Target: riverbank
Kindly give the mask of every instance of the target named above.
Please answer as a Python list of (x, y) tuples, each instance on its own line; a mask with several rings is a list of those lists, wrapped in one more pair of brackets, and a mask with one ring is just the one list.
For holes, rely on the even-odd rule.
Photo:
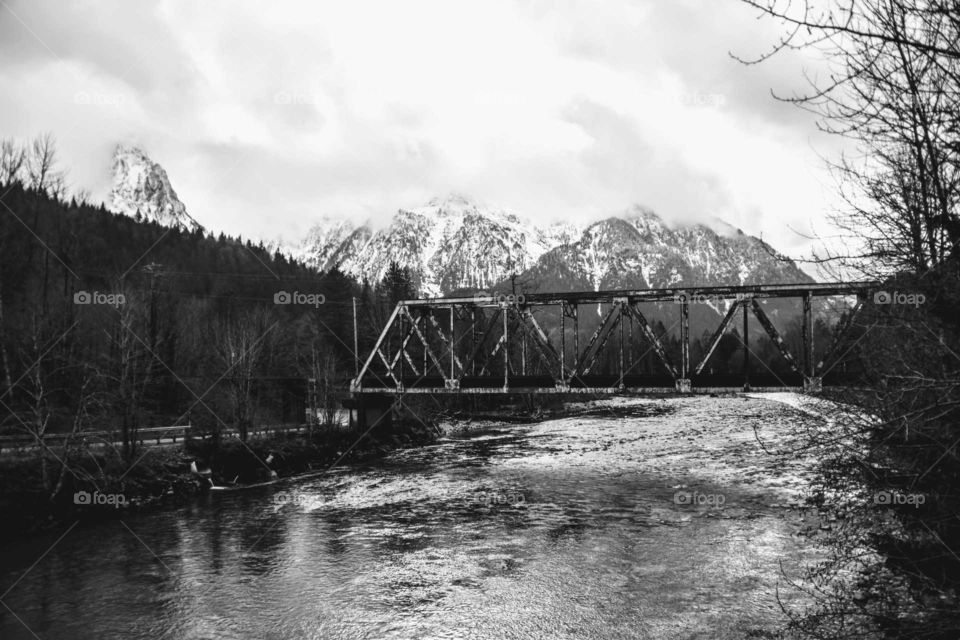
[(215, 486), (237, 488), (278, 478), (287, 478), (336, 465), (369, 461), (397, 449), (427, 445), (436, 440), (439, 431), (426, 421), (410, 419), (367, 431), (334, 427), (319, 427), (311, 434), (292, 433), (253, 440), (246, 443), (231, 439), (215, 444), (212, 439), (188, 439), (181, 445), (144, 446), (134, 454), (132, 463), (124, 462), (116, 449), (108, 448), (81, 448), (50, 450), (42, 462), (38, 453), (0, 459), (0, 512), (3, 516), (0, 526), (0, 541), (5, 542), (53, 528), (66, 522), (114, 519), (133, 512), (180, 505)]

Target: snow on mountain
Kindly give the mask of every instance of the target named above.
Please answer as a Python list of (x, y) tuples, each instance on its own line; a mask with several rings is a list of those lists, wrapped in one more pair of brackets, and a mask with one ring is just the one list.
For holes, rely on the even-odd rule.
[(456, 195), (430, 201), (423, 207), (398, 211), (387, 227), (373, 231), (366, 225), (355, 226), (347, 221), (326, 220), (312, 229), (303, 246), (311, 264), (325, 270), (336, 266), (349, 275), (374, 282), (381, 279), (392, 260), (410, 268), (423, 295), (436, 296), (460, 289), (493, 288), (515, 274), (527, 290), (568, 290), (665, 287), (683, 285), (737, 284), (811, 281), (793, 262), (780, 258), (767, 244), (720, 221), (707, 225), (671, 226), (649, 210), (635, 206), (621, 215), (601, 220), (584, 228), (569, 223), (540, 227), (514, 213), (477, 204), (463, 197)]
[(760, 240), (728, 225), (714, 224), (723, 234), (706, 225), (670, 226), (648, 209), (633, 207), (620, 216), (607, 218), (590, 225), (577, 242), (554, 249), (541, 257), (532, 269), (520, 275), (520, 281), (531, 284), (538, 290), (580, 290), (665, 288), (675, 286), (741, 285), (745, 284), (809, 282), (813, 280), (791, 261), (781, 256)]
[(354, 226), (346, 221), (324, 221), (313, 228), (304, 242), (309, 247), (310, 263), (324, 270), (337, 266), (347, 274), (374, 282), (381, 280), (392, 260), (410, 268), (418, 286), (425, 295), (436, 296), (459, 288), (482, 288), (511, 274), (520, 272), (532, 266), (538, 257), (575, 233), (573, 225), (564, 225), (542, 229), (508, 211), (486, 207), (457, 194), (432, 200), (422, 207), (397, 212), (387, 227), (373, 231), (368, 225)]
[(359, 228), (351, 221), (324, 217), (310, 229), (301, 246), (303, 250), (299, 252), (306, 257), (307, 264), (322, 270), (327, 270), (341, 261), (341, 249), (346, 250), (347, 241)]
[(202, 228), (198, 222), (188, 215), (186, 208), (177, 196), (163, 167), (151, 160), (144, 151), (136, 147), (117, 145), (114, 153), (112, 166), (113, 184), (110, 194), (111, 207), (114, 211), (133, 216), (138, 212), (147, 220), (155, 221), (163, 225), (190, 231)]

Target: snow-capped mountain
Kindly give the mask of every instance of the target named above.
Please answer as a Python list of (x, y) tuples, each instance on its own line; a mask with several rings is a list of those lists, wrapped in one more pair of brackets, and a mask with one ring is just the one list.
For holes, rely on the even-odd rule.
[(676, 286), (810, 282), (812, 278), (799, 269), (793, 262), (778, 254), (764, 242), (720, 221), (711, 225), (670, 226), (650, 210), (635, 206), (621, 215), (599, 221), (586, 228), (578, 241), (557, 247), (542, 256), (531, 269), (520, 275), (520, 280), (538, 290), (581, 290), (662, 288)]
[(349, 275), (375, 282), (381, 279), (392, 261), (410, 268), (423, 295), (434, 296), (457, 289), (486, 287), (512, 273), (519, 273), (533, 266), (539, 257), (560, 243), (580, 234), (574, 225), (562, 225), (540, 228), (510, 212), (480, 205), (456, 194), (445, 198), (432, 200), (423, 207), (398, 210), (387, 227), (373, 231), (369, 225), (353, 226), (347, 221), (325, 221), (313, 228), (306, 239), (311, 264), (323, 270), (336, 266)]
[(123, 145), (116, 145), (112, 165), (113, 184), (110, 194), (111, 207), (114, 211), (132, 216), (139, 212), (144, 219), (154, 221), (164, 225), (190, 231), (202, 228), (198, 222), (188, 215), (186, 208), (177, 196), (163, 167), (152, 161), (140, 148)]
[(425, 207), (398, 211), (387, 227), (374, 231), (368, 226), (327, 219), (312, 229), (302, 247), (310, 263), (323, 271), (336, 266), (349, 275), (375, 283), (381, 279), (392, 260), (411, 269), (423, 296), (437, 296), (459, 289), (479, 289), (500, 286), (514, 273), (527, 290), (592, 290), (616, 288), (651, 288), (681, 285), (738, 284), (812, 281), (793, 262), (780, 257), (765, 243), (717, 220), (713, 225), (670, 226), (651, 211), (635, 206), (620, 216), (611, 217), (583, 227), (569, 223), (540, 227), (512, 213), (478, 204), (456, 195), (430, 201)]

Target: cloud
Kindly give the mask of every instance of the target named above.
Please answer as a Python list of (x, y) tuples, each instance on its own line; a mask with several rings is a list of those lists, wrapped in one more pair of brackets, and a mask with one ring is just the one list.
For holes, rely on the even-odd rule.
[(833, 204), (818, 151), (834, 151), (838, 143), (817, 136), (810, 115), (769, 98), (771, 87), (787, 92), (801, 88), (800, 69), (817, 63), (794, 54), (749, 68), (728, 57), (729, 50), (748, 56), (762, 51), (777, 38), (774, 26), (758, 21), (738, 2), (530, 0), (372, 2), (282, 4), (265, 11), (261, 3), (170, 0), (145, 6), (119, 1), (80, 5), (19, 1), (0, 7), (0, 81), (9, 91), (0, 105), (1, 136), (27, 137), (50, 130), (58, 140), (73, 181), (103, 198), (109, 190), (109, 153), (116, 141), (137, 142), (164, 166), (191, 215), (210, 228), (254, 237), (299, 236), (321, 215), (384, 218), (399, 207), (420, 205), (432, 196), (456, 191), (542, 219), (600, 217), (641, 202), (673, 220), (702, 219), (717, 215), (788, 250), (802, 250), (806, 242), (790, 230), (822, 217)]

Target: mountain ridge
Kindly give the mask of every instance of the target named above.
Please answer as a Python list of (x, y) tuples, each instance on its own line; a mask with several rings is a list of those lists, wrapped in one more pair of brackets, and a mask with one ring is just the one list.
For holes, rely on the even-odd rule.
[(361, 280), (379, 281), (391, 261), (410, 268), (417, 286), (424, 295), (433, 297), (464, 289), (486, 289), (501, 284), (512, 275), (542, 291), (547, 284), (555, 290), (591, 290), (625, 288), (659, 288), (679, 285), (749, 284), (756, 282), (807, 282), (813, 279), (763, 241), (717, 219), (711, 227), (703, 223), (686, 225), (669, 224), (651, 210), (636, 205), (621, 213), (582, 226), (568, 223), (539, 226), (511, 212), (479, 205), (455, 193), (445, 199), (434, 198), (421, 208), (399, 210), (387, 226), (374, 230), (369, 224), (353, 225), (343, 220), (316, 225), (301, 244), (300, 251), (314, 267), (326, 271), (334, 267)]

